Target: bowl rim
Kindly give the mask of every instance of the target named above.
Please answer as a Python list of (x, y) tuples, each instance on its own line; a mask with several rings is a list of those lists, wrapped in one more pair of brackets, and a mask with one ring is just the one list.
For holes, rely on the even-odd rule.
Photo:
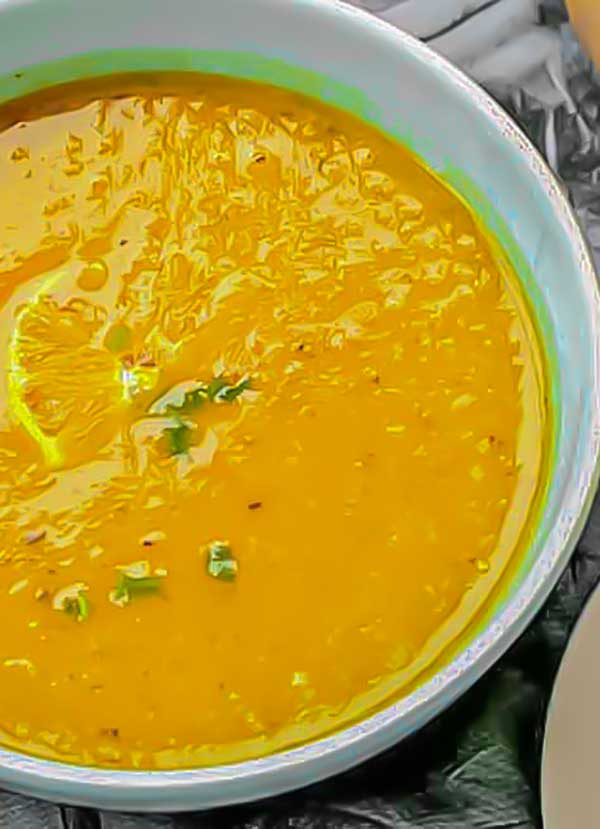
[[(0, 747), (0, 782), (14, 791), (72, 804), (135, 811), (179, 811), (228, 805), (259, 799), (302, 787), (346, 770), (392, 746), (425, 725), (473, 685), (521, 635), (547, 599), (569, 559), (586, 522), (600, 476), (600, 290), (589, 245), (557, 179), (527, 137), (490, 95), (455, 66), (417, 39), (368, 13), (339, 0), (285, 0), (310, 9), (318, 16), (340, 17), (380, 37), (386, 37), (421, 63), (427, 63), (432, 74), (450, 81), (506, 140), (519, 147), (528, 171), (544, 189), (556, 218), (570, 240), (579, 262), (584, 296), (588, 303), (594, 344), (592, 421), (586, 428), (588, 450), (569, 489), (569, 501), (560, 508), (560, 534), (553, 533), (525, 579), (498, 614), (470, 644), (432, 678), (409, 695), (353, 725), (309, 743), (260, 758), (215, 767), (149, 771), (100, 769), (38, 758)], [(0, 0), (0, 16), (12, 7), (40, 0)], [(274, 8), (284, 0), (263, 0)]]

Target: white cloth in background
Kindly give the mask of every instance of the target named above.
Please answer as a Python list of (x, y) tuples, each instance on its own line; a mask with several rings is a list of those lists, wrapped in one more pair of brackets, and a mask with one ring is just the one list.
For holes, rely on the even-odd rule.
[(551, 107), (564, 102), (564, 83), (562, 76), (561, 38), (557, 30), (541, 25), (539, 10), (540, 0), (350, 0), (353, 4), (373, 12), (386, 21), (421, 38), (432, 47), (461, 67), (479, 82), (502, 92), (517, 85)]

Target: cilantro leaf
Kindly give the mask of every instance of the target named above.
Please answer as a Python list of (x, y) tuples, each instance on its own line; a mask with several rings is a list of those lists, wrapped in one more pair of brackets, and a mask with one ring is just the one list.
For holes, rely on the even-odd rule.
[(233, 385), (224, 384), (216, 391), (211, 399), (217, 402), (232, 402), (245, 391), (250, 388), (250, 379), (244, 379)]
[(217, 377), (212, 380), (206, 387), (206, 391), (208, 398), (211, 402), (215, 401), (222, 390), (228, 386), (228, 381), (221, 377)]
[(109, 600), (114, 604), (120, 607), (125, 607), (135, 597), (159, 592), (166, 572), (155, 570), (153, 575), (149, 561), (140, 561), (127, 565), (119, 565), (120, 575), (116, 586), (109, 594)]
[(80, 592), (74, 597), (69, 597), (65, 598), (63, 605), (64, 612), (75, 617), (79, 621), (84, 621), (88, 619), (89, 615), (89, 603), (84, 593)]
[(85, 594), (88, 589), (87, 583), (77, 582), (61, 589), (56, 592), (52, 600), (52, 606), (54, 610), (60, 611), (75, 618), (79, 622), (87, 620), (89, 616), (89, 603)]
[(123, 598), (127, 595), (132, 596), (159, 592), (162, 581), (162, 577), (154, 576), (150, 576), (135, 578), (126, 574), (121, 574), (115, 592), (118, 599)]
[(237, 576), (239, 568), (238, 563), (234, 556), (228, 543), (221, 541), (215, 541), (210, 543), (207, 549), (207, 556), (206, 567), (208, 575), (214, 578), (225, 581), (234, 581)]
[(191, 426), (184, 422), (181, 418), (196, 412), (207, 402), (216, 403), (231, 403), (250, 387), (250, 379), (245, 379), (233, 384), (223, 377), (218, 377), (211, 380), (209, 384), (202, 384), (190, 391), (186, 392), (180, 404), (168, 404), (167, 411), (175, 416), (176, 425), (163, 429), (163, 435), (166, 441), (168, 454), (172, 456), (188, 453), (192, 443)]
[(167, 442), (168, 451), (170, 455), (178, 455), (187, 453), (191, 445), (191, 427), (182, 422), (175, 426), (164, 429), (163, 434)]
[(170, 406), (169, 409), (180, 414), (189, 414), (200, 409), (208, 399), (210, 399), (205, 386), (200, 386), (193, 390), (186, 392), (182, 403), (178, 406)]

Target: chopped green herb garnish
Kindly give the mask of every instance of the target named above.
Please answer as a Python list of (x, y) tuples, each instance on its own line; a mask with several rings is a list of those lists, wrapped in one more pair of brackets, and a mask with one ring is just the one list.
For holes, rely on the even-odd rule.
[(221, 391), (229, 385), (227, 380), (222, 377), (217, 377), (212, 380), (206, 387), (206, 392), (209, 400), (213, 402), (217, 399)]
[(88, 589), (87, 585), (81, 582), (77, 582), (59, 590), (54, 596), (52, 603), (54, 609), (65, 613), (74, 617), (79, 621), (84, 621), (88, 619), (89, 615), (89, 603), (85, 594)]
[(228, 543), (221, 541), (214, 541), (207, 547), (207, 562), (206, 564), (207, 572), (211, 577), (225, 581), (234, 581), (238, 573), (238, 563), (234, 557)]
[(214, 393), (211, 399), (217, 402), (232, 402), (245, 391), (250, 388), (250, 379), (244, 379), (233, 385), (224, 384)]
[(237, 399), (244, 391), (250, 388), (250, 379), (244, 379), (234, 384), (221, 377), (216, 377), (208, 385), (202, 384), (190, 391), (186, 392), (180, 403), (176, 404), (169, 404), (165, 407), (156, 405), (156, 413), (169, 413), (175, 417), (176, 425), (163, 429), (163, 434), (166, 441), (168, 454), (173, 456), (187, 453), (191, 446), (191, 426), (179, 418), (196, 412), (207, 402), (230, 403)]
[(198, 411), (207, 402), (232, 402), (244, 391), (250, 387), (250, 381), (246, 379), (242, 380), (235, 384), (223, 377), (216, 377), (207, 384), (202, 383), (195, 388), (185, 393), (180, 403), (169, 403), (162, 410), (177, 415), (188, 415)]
[(156, 570), (152, 573), (149, 561), (141, 561), (118, 567), (120, 574), (116, 587), (109, 593), (109, 598), (112, 603), (122, 607), (128, 604), (133, 597), (156, 593), (160, 590), (165, 572)]
[(207, 389), (203, 385), (191, 391), (185, 393), (182, 403), (178, 406), (169, 406), (169, 410), (182, 414), (189, 414), (196, 411), (202, 407), (208, 398)]
[(75, 598), (66, 598), (63, 604), (64, 612), (75, 617), (79, 621), (84, 621), (88, 619), (89, 615), (89, 603), (84, 593), (79, 593)]
[(117, 599), (150, 593), (158, 592), (161, 586), (162, 581), (162, 577), (156, 576), (152, 576), (137, 578), (133, 578), (125, 574), (121, 574), (115, 590), (115, 594)]
[(168, 451), (170, 455), (178, 455), (187, 453), (191, 445), (191, 427), (184, 423), (179, 423), (178, 425), (164, 429), (163, 433), (167, 443)]

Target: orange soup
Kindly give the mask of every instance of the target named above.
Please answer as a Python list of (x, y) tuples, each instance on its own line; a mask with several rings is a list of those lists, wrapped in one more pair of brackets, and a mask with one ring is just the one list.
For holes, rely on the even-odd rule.
[(523, 543), (543, 477), (547, 425), (541, 352), (514, 275), (467, 206), (400, 145), (347, 114), (285, 91), (211, 76), (121, 76), (47, 91), (0, 107), (0, 351), (4, 364), (0, 397), (0, 740), (32, 754), (95, 765), (130, 768), (186, 767), (249, 758), (321, 736), (406, 693), (439, 665), (474, 626)]

